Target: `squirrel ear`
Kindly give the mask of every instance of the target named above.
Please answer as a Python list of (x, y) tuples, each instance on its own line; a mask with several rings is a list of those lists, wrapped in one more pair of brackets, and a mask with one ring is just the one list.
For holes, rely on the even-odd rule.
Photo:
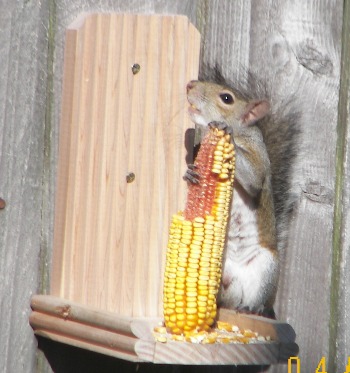
[(242, 121), (248, 125), (252, 125), (253, 124), (267, 115), (270, 109), (270, 105), (267, 100), (263, 100), (261, 101), (253, 101), (248, 103), (246, 107), (242, 116)]

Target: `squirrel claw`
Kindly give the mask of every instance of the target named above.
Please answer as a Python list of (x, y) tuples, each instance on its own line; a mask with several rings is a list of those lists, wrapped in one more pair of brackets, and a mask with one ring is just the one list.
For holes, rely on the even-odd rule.
[(192, 169), (197, 167), (194, 165), (188, 165), (189, 168), (187, 169), (185, 174), (183, 177), (184, 180), (189, 182), (193, 184), (199, 184), (199, 180), (200, 176), (197, 172), (193, 171), (194, 170)]
[(194, 164), (189, 164), (187, 165), (188, 169), (193, 170), (199, 167)]

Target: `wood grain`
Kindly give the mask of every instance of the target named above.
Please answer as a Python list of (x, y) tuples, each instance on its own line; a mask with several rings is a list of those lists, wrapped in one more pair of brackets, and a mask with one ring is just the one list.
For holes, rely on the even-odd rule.
[[(0, 123), (0, 195), (6, 202), (6, 208), (0, 211), (0, 372), (34, 372), (36, 368), (36, 360), (37, 344), (28, 322), (30, 312), (29, 299), (32, 294), (41, 290), (40, 262), (47, 247), (43, 230), (49, 226), (50, 222), (43, 222), (43, 209), (50, 204), (50, 195), (46, 193), (46, 178), (47, 155), (44, 151), (46, 131), (50, 132), (50, 122), (45, 117), (48, 73), (47, 69), (48, 47), (46, 35), (49, 25), (49, 6), (48, 2), (18, 3), (0, 1), (0, 8)], [(50, 144), (47, 144), (46, 151), (50, 150)]]
[[(221, 1), (210, 1), (204, 24), (206, 32), (204, 38), (206, 45), (202, 54), (202, 68), (217, 63), (228, 79), (244, 78), (246, 70), (251, 70), (263, 84), (265, 90), (269, 93), (274, 111), (282, 108), (292, 100), (293, 111), (301, 113), (299, 124), (301, 131), (298, 147), (298, 157), (293, 164), (291, 190), (296, 196), (296, 202), (288, 232), (288, 245), (282, 253), (282, 268), (276, 307), (278, 319), (287, 320), (296, 330), (303, 371), (314, 371), (323, 355), (332, 360), (335, 354), (328, 355), (329, 341), (331, 274), (335, 168), (336, 130), (337, 123), (342, 6), (342, 2), (333, 1), (317, 2), (288, 2), (278, 1), (246, 2), (231, 13), (223, 11)], [(318, 330), (322, 324), (322, 332), (316, 339), (313, 331)], [(277, 366), (270, 371), (281, 372), (284, 367)], [(224, 34), (226, 48), (219, 48)], [(224, 13), (224, 19), (216, 15)], [(230, 41), (230, 53), (226, 42)], [(241, 34), (240, 25), (245, 30)]]
[[(52, 287), (52, 294), (88, 305), (130, 316), (155, 316), (159, 314), (162, 272), (170, 216), (182, 207), (186, 185), (182, 180), (185, 168), (184, 132), (191, 125), (187, 116), (186, 83), (197, 75), (199, 52), (199, 34), (185, 17), (103, 14), (79, 18), (67, 30), (60, 144), (56, 209)], [(142, 67), (135, 76), (130, 68), (136, 63)], [(136, 180), (127, 184), (126, 177), (132, 171)]]
[(36, 334), (52, 340), (112, 356), (129, 361), (138, 361), (151, 362), (157, 364), (223, 365), (232, 364), (270, 364), (280, 362), (286, 363), (289, 357), (297, 354), (299, 348), (295, 343), (295, 334), (292, 328), (287, 324), (257, 316), (239, 315), (229, 310), (219, 310), (219, 320), (229, 322), (237, 326), (242, 330), (248, 328), (258, 331), (260, 335), (273, 338), (271, 342), (244, 344), (199, 344), (173, 341), (169, 340), (165, 343), (158, 342), (153, 335), (153, 328), (161, 323), (161, 318), (133, 317), (128, 317), (96, 309), (63, 299), (50, 296), (37, 295), (33, 297), (31, 304), (33, 311), (30, 317), (30, 323)]
[(349, 230), (350, 225), (348, 204), (350, 200), (349, 187), (350, 183), (349, 162), (350, 114), (349, 109), (350, 87), (350, 77), (348, 63), (350, 59), (350, 6), (349, 2), (344, 2), (342, 40), (342, 55), (338, 115), (337, 136), (335, 196), (332, 269), (330, 302), (331, 300), (331, 307), (330, 311), (331, 315), (329, 342), (329, 354), (334, 357), (329, 361), (328, 367), (329, 371), (343, 371), (345, 365), (349, 371), (350, 365), (349, 356), (350, 316), (348, 304), (350, 299), (350, 277), (348, 269), (349, 267), (350, 253)]

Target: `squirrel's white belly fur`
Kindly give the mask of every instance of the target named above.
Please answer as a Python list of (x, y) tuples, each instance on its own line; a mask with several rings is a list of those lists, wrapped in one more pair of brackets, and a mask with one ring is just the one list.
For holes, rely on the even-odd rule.
[(225, 255), (222, 280), (222, 284), (220, 292), (220, 304), (224, 307), (232, 309), (245, 310), (259, 313), (263, 311), (267, 302), (275, 290), (273, 284), (277, 283), (275, 280), (278, 276), (278, 258), (267, 248), (262, 247), (259, 242), (259, 234), (256, 213), (256, 209), (253, 202), (247, 194), (235, 186), (234, 190)]

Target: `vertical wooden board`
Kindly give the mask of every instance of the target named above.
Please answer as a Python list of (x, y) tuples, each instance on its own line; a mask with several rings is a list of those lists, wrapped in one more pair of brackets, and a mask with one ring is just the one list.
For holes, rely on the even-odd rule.
[[(184, 134), (190, 123), (187, 117), (186, 83), (197, 76), (199, 53), (199, 35), (186, 17), (172, 16), (103, 15), (98, 13), (79, 20), (67, 31), (60, 148), (55, 227), (52, 290), (53, 294), (99, 308), (133, 316), (156, 316), (159, 311), (163, 265), (170, 216), (184, 206), (185, 183), (181, 180), (185, 169)], [(135, 62), (142, 66), (138, 74), (132, 75), (131, 67)], [(130, 172), (136, 174), (133, 183), (126, 183), (126, 175)]]
[(328, 371), (350, 371), (350, 312), (349, 308), (350, 300), (350, 276), (349, 272), (350, 258), (350, 238), (349, 234), (350, 230), (350, 216), (349, 212), (350, 196), (349, 190), (350, 182), (350, 167), (349, 163), (350, 155), (350, 148), (349, 144), (350, 134), (350, 28), (350, 2), (344, 2), (343, 16), (341, 73), (339, 97), (339, 107), (337, 133), (336, 176), (335, 208), (334, 219), (333, 244), (332, 272), (331, 283), (331, 313), (329, 349), (331, 358), (328, 364)]
[[(301, 113), (300, 123), (301, 131), (298, 156), (293, 171), (293, 191), (297, 197), (292, 223), (289, 229), (289, 243), (283, 255), (281, 276), (277, 301), (277, 315), (279, 319), (286, 319), (296, 330), (303, 370), (314, 371), (320, 358), (328, 353), (329, 305), (333, 219), (334, 168), (337, 114), (342, 15), (342, 1), (309, 2), (297, 1), (292, 2), (270, 1), (236, 3), (230, 13), (228, 2), (223, 6), (219, 0), (201, 2), (201, 9), (205, 15), (199, 22), (204, 44), (202, 51), (202, 73), (206, 65), (218, 65), (226, 78), (241, 81), (247, 70), (252, 70), (266, 89), (271, 94), (273, 107), (282, 108), (291, 100), (295, 110)], [(315, 340), (314, 330), (324, 330)], [(277, 366), (274, 371), (280, 372), (283, 367)]]
[(46, 206), (43, 202), (43, 196), (48, 197), (46, 179), (48, 173), (45, 168), (51, 146), (45, 134), (50, 133), (50, 124), (45, 115), (48, 91), (47, 81), (49, 77), (47, 62), (50, 50), (46, 31), (50, 28), (49, 2), (16, 2), (0, 1), (0, 8), (0, 143), (0, 195), (6, 202), (6, 207), (0, 213), (0, 372), (34, 372), (36, 363), (36, 341), (28, 321), (30, 310), (29, 304), (31, 295), (38, 291), (41, 278), (41, 270), (39, 262), (47, 248), (43, 231), (45, 211)]
[[(282, 254), (281, 275), (277, 303), (277, 316), (287, 319), (295, 329), (299, 346), (302, 371), (314, 371), (323, 355), (332, 359), (328, 354), (330, 307), (330, 288), (334, 197), (336, 129), (338, 99), (342, 1), (310, 2), (302, 2), (265, 1), (252, 8), (252, 23), (259, 26), (252, 29), (250, 55), (250, 63), (253, 69), (259, 72), (268, 89), (272, 94), (272, 101), (280, 105), (292, 99), (293, 111), (301, 113), (299, 121), (301, 133), (298, 144), (298, 154), (292, 169), (292, 191), (297, 196), (295, 208), (288, 235), (288, 246)], [(315, 339), (315, 330), (322, 330)], [(281, 367), (276, 367), (274, 371), (279, 372)]]
[(209, 1), (201, 1), (197, 11), (198, 16), (197, 21), (199, 30), (202, 36), (202, 53), (200, 74), (206, 73), (207, 66), (217, 66), (226, 78), (241, 82), (244, 71), (249, 67), (250, 37), (250, 33), (251, 27), (257, 27), (251, 24), (251, 8), (252, 6), (251, 1), (241, 0), (229, 1), (224, 3), (219, 0), (211, 0)]

